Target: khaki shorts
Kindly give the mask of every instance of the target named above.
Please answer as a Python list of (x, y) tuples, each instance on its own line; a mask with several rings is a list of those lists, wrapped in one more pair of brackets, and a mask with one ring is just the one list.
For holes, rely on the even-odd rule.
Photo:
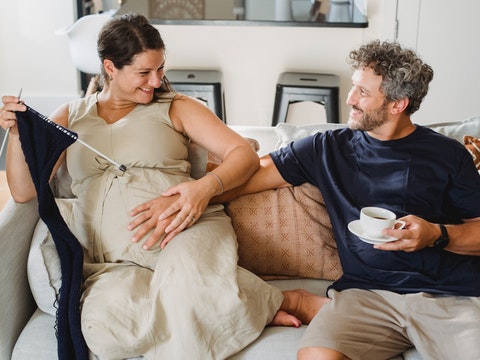
[(330, 289), (328, 296), (334, 300), (323, 307), (309, 325), (300, 343), (300, 348), (315, 347), (323, 347), (337, 350), (353, 360), (372, 360), (389, 359), (399, 355), (414, 346), (424, 360), (480, 359), (480, 297), (459, 297), (419, 293), (402, 295), (387, 291), (372, 291), (356, 289), (350, 289), (339, 292)]

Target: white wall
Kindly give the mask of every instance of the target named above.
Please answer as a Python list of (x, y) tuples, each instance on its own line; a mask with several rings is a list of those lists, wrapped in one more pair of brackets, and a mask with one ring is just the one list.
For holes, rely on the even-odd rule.
[(68, 1), (62, 0), (0, 0), (0, 95), (11, 94), (18, 95), (19, 89), (23, 87), (23, 96), (32, 105), (43, 111), (49, 112), (62, 102), (78, 96), (77, 86), (78, 82), (78, 77), (70, 57), (66, 38), (54, 35), (56, 29), (65, 27), (73, 23), (75, 17), (74, 12), (73, 0)]
[(480, 11), (480, 1), (470, 0), (399, 0), (398, 13), (399, 26), (398, 31), (398, 41), (415, 49), (434, 70), (434, 75), (429, 92), (419, 111), (412, 116), (413, 120), (422, 123), (428, 123), (449, 121), (461, 119), (480, 114), (480, 106), (478, 86), (480, 79), (480, 48), (478, 40), (480, 29), (478, 18)]
[(329, 29), (307, 28), (295, 29), (287, 27), (224, 27), (158, 26), (167, 44), (167, 67), (172, 68), (214, 68), (222, 70), (227, 116), (227, 123), (232, 124), (248, 124), (269, 125), (271, 121), (276, 84), (279, 74), (285, 71), (336, 73), (341, 76), (342, 101), (344, 101), (349, 81), (350, 72), (344, 61), (347, 52), (363, 40), (363, 29)]
[[(351, 72), (345, 61), (348, 52), (362, 43), (377, 37), (393, 39), (395, 22), (396, 0), (368, 0), (369, 27), (365, 29), (249, 26), (197, 26), (157, 25), (167, 44), (168, 68), (218, 69), (223, 72), (226, 104), (227, 122), (232, 125), (270, 125), (272, 115), (276, 81), (281, 72), (290, 71), (334, 73), (340, 76), (341, 119), (345, 121), (349, 110), (344, 104), (350, 85)], [(0, 9), (0, 94), (15, 94), (23, 87), (25, 100), (42, 112), (48, 114), (59, 104), (67, 99), (78, 96), (78, 77), (70, 58), (66, 37), (54, 35), (54, 30), (73, 24), (73, 0), (1, 0)], [(474, 52), (473, 57), (478, 58), (480, 48), (471, 45), (471, 30), (465, 31), (461, 22), (454, 27), (449, 27), (450, 13), (445, 13), (442, 25), (451, 33), (456, 53), (450, 52), (444, 41), (436, 41), (423, 48), (431, 54), (432, 63), (439, 56), (444, 58), (438, 65), (436, 77), (441, 79), (442, 72), (450, 74), (454, 66), (458, 64), (458, 49)], [(480, 109), (469, 100), (456, 102), (456, 107), (463, 110), (459, 117), (455, 111), (450, 115), (436, 109), (439, 103), (448, 102), (451, 97), (438, 90), (444, 86), (440, 81), (432, 85), (432, 94), (441, 97), (432, 100), (425, 111), (431, 111), (437, 120), (457, 120), (469, 115), (480, 114)], [(475, 91), (478, 80), (471, 76), (472, 68), (462, 65), (455, 70), (463, 74), (461, 79), (455, 76), (445, 85), (458, 94), (461, 89), (470, 94)], [(476, 1), (458, 0), (454, 3), (465, 3), (467, 14), (469, 5), (477, 8)], [(441, 3), (449, 0), (414, 0)], [(429, 114), (427, 122), (434, 118)]]

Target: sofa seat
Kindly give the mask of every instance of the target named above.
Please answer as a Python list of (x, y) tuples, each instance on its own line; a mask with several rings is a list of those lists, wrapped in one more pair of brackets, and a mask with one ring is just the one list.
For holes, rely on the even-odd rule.
[[(55, 317), (37, 308), (22, 332), (15, 346), (12, 356), (12, 360), (51, 359), (57, 359), (55, 334), (54, 331)], [(262, 359), (266, 360), (291, 359), (295, 359), (298, 343), (305, 330), (305, 326), (298, 328), (273, 326), (275, 327), (267, 327), (261, 335), (256, 341), (239, 353), (231, 357), (232, 360)], [(269, 282), (281, 289), (304, 288), (315, 293), (325, 293), (326, 289), (331, 282), (324, 280), (300, 279), (292, 280), (273, 280)], [(92, 355), (90, 359), (100, 359)]]
[[(33, 359), (40, 360), (57, 359), (56, 346), (56, 342), (54, 330), (55, 320), (54, 316), (48, 314), (37, 308), (22, 332), (15, 346), (12, 356), (12, 360), (29, 360)], [(298, 328), (274, 326), (272, 327), (267, 327), (262, 333), (259, 338), (239, 353), (229, 358), (231, 360), (264, 360), (295, 359), (299, 342), (307, 326), (302, 326)], [(283, 290), (302, 288), (318, 294), (324, 294), (328, 286), (332, 282), (325, 280), (303, 279), (290, 279), (288, 280), (272, 280), (267, 282)], [(417, 356), (415, 351), (407, 352), (402, 359), (415, 360), (422, 360)], [(90, 360), (101, 360), (92, 354)], [(397, 357), (393, 360), (399, 360), (403, 357)], [(143, 359), (142, 357), (132, 359), (132, 360)]]

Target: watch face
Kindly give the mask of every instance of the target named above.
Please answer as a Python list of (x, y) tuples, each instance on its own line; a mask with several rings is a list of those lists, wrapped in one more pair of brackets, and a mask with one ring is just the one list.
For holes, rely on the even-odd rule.
[(204, 0), (154, 0), (150, 2), (150, 18), (165, 19), (204, 19)]

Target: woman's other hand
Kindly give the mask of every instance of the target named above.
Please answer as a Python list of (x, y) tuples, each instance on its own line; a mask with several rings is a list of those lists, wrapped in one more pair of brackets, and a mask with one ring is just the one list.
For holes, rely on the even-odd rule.
[(174, 213), (172, 216), (166, 217), (160, 220), (160, 216), (171, 204), (175, 202), (178, 196), (166, 197), (161, 196), (148, 201), (138, 206), (131, 211), (129, 215), (134, 218), (128, 225), (128, 231), (135, 231), (131, 242), (139, 242), (148, 232), (153, 231), (142, 246), (147, 251), (159, 241), (163, 239), (160, 245), (163, 249), (170, 239), (165, 243), (165, 230), (174, 218)]
[(11, 96), (7, 95), (2, 97), (2, 101), (3, 105), (0, 111), (0, 126), (5, 130), (10, 129), (10, 134), (14, 135), (18, 134), (17, 124), (17, 120), (15, 112), (18, 111), (26, 111), (26, 107), (17, 96)]

